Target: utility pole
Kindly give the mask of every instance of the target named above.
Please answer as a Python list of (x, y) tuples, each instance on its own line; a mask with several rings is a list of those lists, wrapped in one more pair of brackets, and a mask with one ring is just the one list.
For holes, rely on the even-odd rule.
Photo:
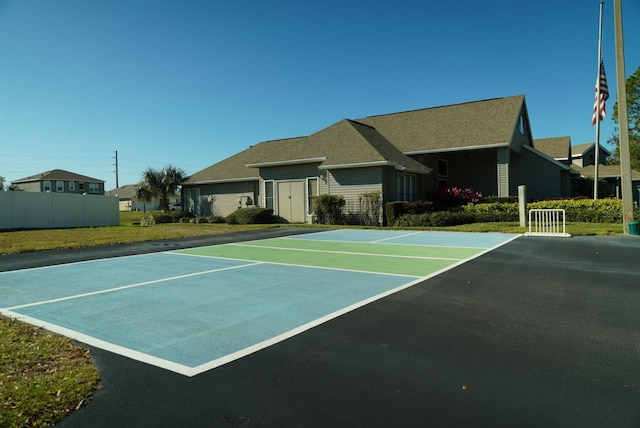
[(119, 184), (118, 169), (118, 152), (116, 149), (115, 154), (115, 172), (116, 188), (119, 188)]
[(625, 234), (629, 234), (629, 222), (634, 221), (633, 204), (633, 195), (630, 158), (629, 131), (626, 89), (626, 77), (624, 57), (624, 50), (622, 20), (622, 11), (621, 0), (614, 0), (614, 24), (616, 56), (616, 74), (619, 128), (620, 132), (619, 139), (619, 148), (620, 156), (623, 215), (624, 230)]

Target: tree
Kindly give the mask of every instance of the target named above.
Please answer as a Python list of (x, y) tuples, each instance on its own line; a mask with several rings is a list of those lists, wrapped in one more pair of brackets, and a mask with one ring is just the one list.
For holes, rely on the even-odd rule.
[[(635, 170), (640, 170), (640, 66), (626, 81), (627, 101), (627, 105), (629, 120), (629, 138), (631, 167)], [(607, 142), (616, 146), (612, 156), (619, 162), (619, 133), (618, 104), (616, 101), (613, 108), (612, 119), (616, 125), (614, 130), (614, 134)]]
[(169, 165), (159, 170), (154, 169), (150, 167), (143, 172), (142, 180), (139, 184), (136, 190), (136, 197), (142, 201), (149, 201), (154, 198), (158, 198), (160, 209), (168, 213), (169, 209), (169, 196), (174, 193), (179, 189), (180, 185), (187, 177), (185, 171), (174, 166)]
[(0, 191), (4, 190), (5, 177), (0, 176)]

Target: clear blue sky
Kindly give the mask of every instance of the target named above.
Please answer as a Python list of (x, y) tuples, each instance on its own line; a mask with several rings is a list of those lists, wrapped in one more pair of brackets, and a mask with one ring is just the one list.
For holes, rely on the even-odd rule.
[[(521, 94), (526, 96), (534, 139), (570, 135), (574, 145), (596, 141), (591, 119), (597, 64), (599, 0), (529, 1), (497, 0), (455, 2), (326, 0), (320, 2), (243, 0), (0, 0), (0, 175), (10, 181), (52, 169), (64, 169), (106, 181), (107, 190), (115, 187), (114, 153), (119, 152), (119, 185), (138, 183), (143, 169), (173, 164), (192, 174), (261, 141), (313, 134), (339, 120)], [(603, 55), (612, 96), (607, 104), (608, 116), (602, 124), (602, 144), (614, 130), (610, 117), (616, 97), (616, 67), (614, 45), (613, 0), (605, 1)], [(626, 77), (640, 67), (640, 2), (623, 0)]]

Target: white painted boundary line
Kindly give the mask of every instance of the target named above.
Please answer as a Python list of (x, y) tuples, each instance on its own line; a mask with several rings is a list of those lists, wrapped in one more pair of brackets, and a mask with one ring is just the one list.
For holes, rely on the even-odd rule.
[(377, 257), (392, 258), (411, 259), (434, 260), (443, 260), (454, 261), (461, 260), (463, 259), (457, 258), (430, 257), (424, 256), (412, 256), (370, 253), (366, 253), (343, 251), (318, 250), (312, 249), (305, 249), (284, 247), (268, 246), (255, 245), (240, 243), (231, 243), (225, 245), (239, 246), (244, 247), (257, 248), (303, 252), (337, 254), (350, 255), (359, 255)]
[[(388, 241), (392, 239), (396, 239), (399, 237), (387, 238), (382, 240), (372, 241), (359, 241), (337, 240), (311, 239), (285, 236), (284, 237), (272, 238), (268, 239), (272, 239), (298, 241), (327, 242), (358, 244), (365, 244), (376, 245), (380, 244), (385, 245), (410, 246), (431, 247), (437, 248), (458, 249), (464, 249), (481, 250), (487, 247), (473, 246), (457, 246), (449, 245), (425, 244), (389, 242), (381, 242), (384, 241)], [(430, 231), (420, 231), (415, 234), (423, 233), (427, 233)], [(451, 233), (468, 233), (466, 232), (448, 232)], [(263, 240), (258, 240), (256, 241), (245, 241), (248, 242), (257, 242)], [(404, 235), (403, 237), (410, 236), (408, 235)], [(227, 244), (219, 244), (223, 246)]]
[(374, 243), (380, 243), (391, 240), (396, 239), (402, 238), (410, 236), (417, 235), (422, 233), (422, 231), (418, 231), (418, 232), (409, 233), (402, 235), (390, 237), (373, 241), (371, 242)]
[[(339, 271), (359, 273), (363, 274), (382, 275), (403, 277), (416, 278), (418, 277), (415, 275), (402, 274), (368, 271), (340, 268), (322, 266), (306, 265), (279, 262), (263, 261), (262, 264), (277, 265), (313, 269), (319, 269), (333, 271)], [(254, 262), (256, 260), (235, 258), (225, 256), (221, 257), (196, 254), (182, 253), (177, 252), (172, 254), (185, 257), (198, 257), (208, 259), (214, 259), (231, 260), (245, 262)], [(267, 247), (259, 247), (263, 249)]]
[(53, 299), (30, 303), (4, 308), (9, 311), (19, 309), (70, 300), (97, 295), (119, 291), (127, 289), (145, 286), (153, 284), (202, 275), (230, 270), (244, 268), (262, 264), (264, 263), (252, 261), (254, 262), (244, 265), (220, 268), (204, 271), (191, 273), (172, 277), (167, 277), (143, 282), (101, 290), (73, 295)]
[(141, 352), (105, 341), (55, 324), (46, 322), (41, 320), (4, 309), (0, 309), (0, 314), (12, 318), (43, 328), (51, 332), (59, 334), (76, 341), (101, 349), (151, 365), (162, 368), (187, 376), (192, 376), (193, 368), (176, 363), (172, 361), (163, 359)]

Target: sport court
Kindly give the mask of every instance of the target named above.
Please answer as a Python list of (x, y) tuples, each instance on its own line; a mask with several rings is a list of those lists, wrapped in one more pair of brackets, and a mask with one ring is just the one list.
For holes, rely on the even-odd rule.
[(502, 234), (407, 231), (355, 230), (340, 229), (307, 234), (106, 259), (0, 273), (0, 312), (44, 327), (90, 345), (188, 376), (193, 376), (267, 347), (362, 306), (428, 279), (515, 239), (518, 235)]

